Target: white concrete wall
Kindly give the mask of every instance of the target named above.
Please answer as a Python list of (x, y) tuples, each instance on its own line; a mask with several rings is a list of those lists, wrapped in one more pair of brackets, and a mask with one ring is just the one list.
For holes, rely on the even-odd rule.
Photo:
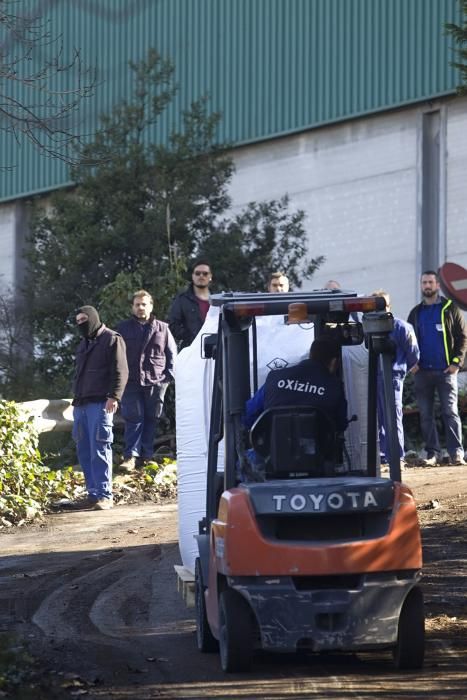
[(457, 100), (449, 106), (447, 125), (446, 143), (447, 151), (447, 214), (446, 218), (447, 242), (446, 259), (455, 262), (467, 268), (467, 100)]
[[(250, 201), (277, 198), (288, 192), (293, 206), (306, 210), (310, 255), (324, 255), (327, 259), (311, 281), (304, 284), (303, 289), (320, 287), (330, 278), (337, 279), (343, 287), (368, 293), (381, 286), (391, 293), (394, 314), (404, 317), (418, 300), (418, 276), (420, 272), (420, 191), (421, 115), (428, 107), (424, 105), (328, 127), (236, 150), (234, 156), (237, 170), (231, 188), (234, 210), (238, 210)], [(442, 237), (446, 223), (446, 259), (467, 265), (467, 138), (467, 100), (451, 100), (442, 105), (446, 123), (446, 149), (442, 143), (442, 171), (446, 167), (446, 192), (441, 192)]]
[[(25, 200), (16, 200), (18, 201), (0, 204), (0, 294), (14, 293), (17, 300), (21, 300), (22, 291), (24, 286), (27, 263), (24, 254), (27, 243), (27, 238), (29, 234), (28, 207)], [(45, 195), (41, 201), (45, 211), (50, 205), (50, 199)]]
[(17, 264), (16, 257), (17, 250), (16, 241), (16, 230), (17, 214), (16, 203), (0, 205), (0, 249), (1, 253), (0, 258), (0, 293), (4, 293), (8, 289), (13, 288), (17, 282), (16, 277)]

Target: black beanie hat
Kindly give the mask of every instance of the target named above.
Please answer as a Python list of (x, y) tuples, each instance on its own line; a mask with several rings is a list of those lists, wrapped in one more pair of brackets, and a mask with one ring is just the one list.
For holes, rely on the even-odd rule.
[(102, 324), (100, 320), (99, 315), (96, 309), (92, 306), (87, 306), (87, 305), (79, 308), (76, 314), (83, 313), (88, 316), (88, 320), (82, 323), (78, 324), (79, 332), (86, 338), (93, 338), (96, 334)]

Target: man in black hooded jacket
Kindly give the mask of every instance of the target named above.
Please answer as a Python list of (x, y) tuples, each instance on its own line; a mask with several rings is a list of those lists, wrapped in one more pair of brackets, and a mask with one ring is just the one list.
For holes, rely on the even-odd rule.
[(209, 286), (212, 280), (212, 273), (209, 263), (203, 260), (199, 260), (192, 266), (192, 282), (185, 291), (178, 294), (172, 302), (168, 316), (170, 330), (180, 349), (190, 345), (202, 327), (209, 309)]
[(73, 400), (74, 412), (73, 437), (76, 443), (79, 462), (84, 474), (88, 496), (87, 504), (98, 510), (105, 510), (112, 507), (112, 461), (113, 419), (128, 379), (128, 369), (125, 344), (121, 336), (101, 323), (98, 313), (93, 306), (84, 306), (78, 309), (76, 320), (82, 339), (77, 349), (76, 360), (76, 370), (73, 385), (74, 396)]

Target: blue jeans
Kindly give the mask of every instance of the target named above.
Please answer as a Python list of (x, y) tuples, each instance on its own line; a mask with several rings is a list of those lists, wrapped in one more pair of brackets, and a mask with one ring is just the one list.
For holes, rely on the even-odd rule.
[(142, 386), (131, 383), (126, 386), (121, 403), (121, 414), (125, 424), (124, 435), (125, 444), (124, 457), (134, 456), (149, 460), (153, 456), (157, 419), (161, 416), (165, 394), (168, 384), (166, 383), (149, 386)]
[(112, 497), (112, 453), (113, 431), (113, 414), (105, 412), (105, 402), (97, 402), (74, 407), (73, 438), (76, 444), (78, 459), (84, 474), (87, 491), (90, 496), (98, 499)]
[[(392, 380), (395, 398), (397, 433), (398, 437), (400, 458), (402, 459), (405, 453), (404, 444), (403, 413), (403, 406), (402, 402), (403, 390), (403, 378), (398, 376), (393, 376)], [(386, 439), (387, 430), (384, 418), (384, 407), (382, 382), (382, 378), (378, 376), (377, 412), (378, 416), (378, 426), (380, 449), (381, 456), (383, 461), (388, 461), (388, 447)]]
[(453, 458), (464, 452), (462, 444), (462, 428), (458, 410), (458, 387), (457, 374), (445, 373), (441, 370), (421, 370), (414, 375), (415, 394), (420, 413), (421, 428), (427, 454), (431, 456), (440, 453), (440, 443), (434, 415), (434, 408), (435, 390), (438, 394), (441, 407), (441, 412), (446, 434), (446, 444), (449, 455)]

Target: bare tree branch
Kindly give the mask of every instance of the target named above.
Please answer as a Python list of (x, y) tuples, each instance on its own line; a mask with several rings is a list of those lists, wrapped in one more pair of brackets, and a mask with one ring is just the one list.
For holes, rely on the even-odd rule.
[[(36, 148), (50, 156), (74, 165), (79, 160), (77, 152), (87, 134), (83, 133), (75, 118), (80, 102), (93, 95), (96, 85), (96, 71), (85, 66), (79, 49), (74, 48), (67, 58), (62, 37), (53, 35), (48, 21), (37, 15), (20, 14), (21, 3), (16, 0), (0, 0), (0, 131), (10, 133), (19, 144), (24, 138), (31, 142)], [(0, 169), (9, 168), (10, 164), (0, 163)]]

